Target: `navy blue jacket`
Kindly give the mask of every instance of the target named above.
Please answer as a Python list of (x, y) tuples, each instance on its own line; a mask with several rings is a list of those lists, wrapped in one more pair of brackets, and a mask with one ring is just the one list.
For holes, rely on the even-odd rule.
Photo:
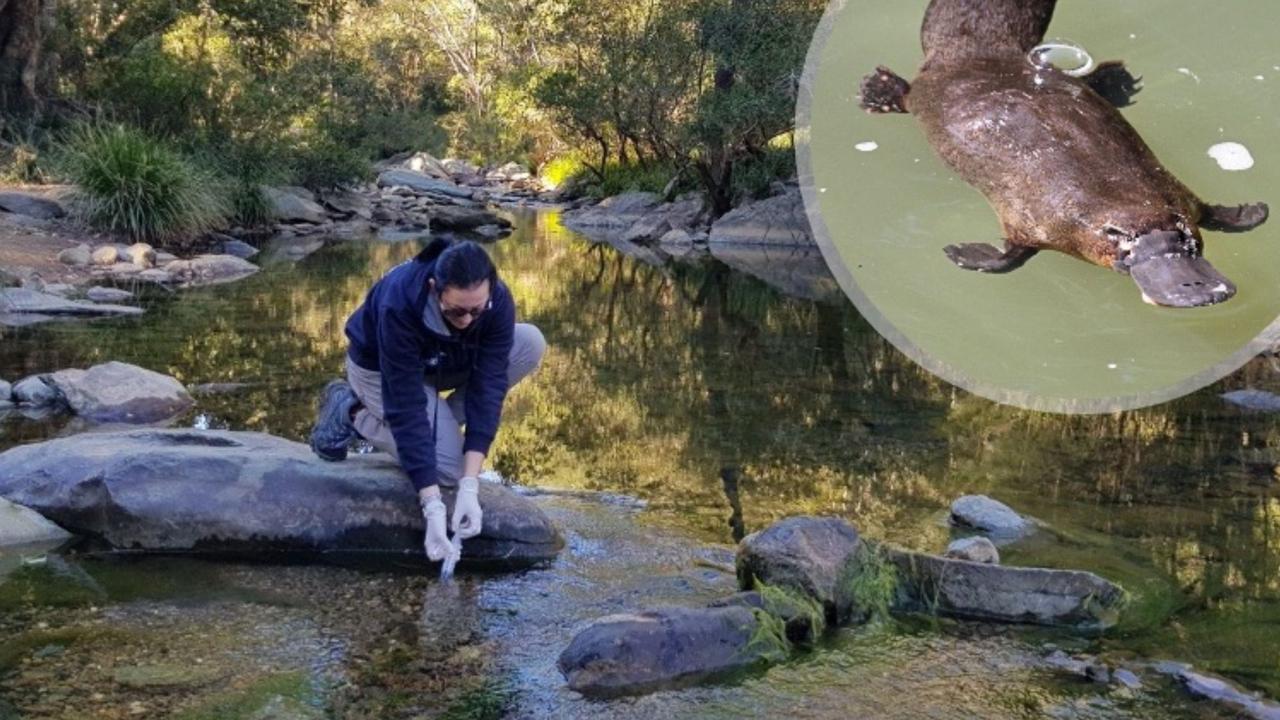
[(401, 465), (417, 490), (437, 484), (435, 437), (424, 382), (434, 384), (434, 378), (469, 371), (464, 401), (466, 422), (463, 452), (474, 450), (487, 454), (497, 432), (502, 406), (508, 390), (508, 367), (514, 332), (515, 304), (507, 287), (499, 281), (491, 290), (491, 306), (461, 332), (451, 329), (441, 316), (438, 294), (427, 287), (435, 262), (417, 259), (396, 266), (374, 285), (346, 325), (350, 357), (359, 367), (380, 372), (385, 419), (394, 437)]

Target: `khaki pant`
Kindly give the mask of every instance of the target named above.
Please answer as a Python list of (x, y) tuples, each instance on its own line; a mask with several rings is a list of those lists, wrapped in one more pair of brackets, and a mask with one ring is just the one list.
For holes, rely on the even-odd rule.
[[(442, 391), (465, 385), (466, 377), (453, 377), (441, 382), (440, 388), (424, 382), (428, 401), (425, 413), (438, 421), (435, 430), (437, 471), (440, 479), (451, 485), (460, 478), (463, 466), (463, 440), (462, 427), (465, 423), (464, 405), (465, 389), (456, 389), (444, 403), (439, 402)], [(363, 407), (355, 414), (354, 425), (358, 433), (374, 447), (398, 457), (394, 438), (383, 416), (381, 373), (358, 366), (347, 356), (347, 380)], [(537, 368), (545, 352), (546, 344), (541, 332), (534, 325), (518, 323), (514, 326), (514, 334), (508, 369), (509, 387), (513, 387)]]

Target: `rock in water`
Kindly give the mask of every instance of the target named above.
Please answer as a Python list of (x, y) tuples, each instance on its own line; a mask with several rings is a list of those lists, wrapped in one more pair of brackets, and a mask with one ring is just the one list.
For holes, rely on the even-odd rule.
[(1246, 693), (1225, 680), (1186, 668), (1176, 673), (1177, 680), (1194, 696), (1229, 706), (1243, 717), (1249, 717), (1258, 720), (1280, 720), (1280, 705)]
[(12, 401), (12, 388), (11, 384), (4, 380), (0, 380), (0, 407), (4, 407), (5, 404)]
[(1280, 395), (1256, 389), (1243, 389), (1222, 394), (1223, 399), (1236, 406), (1249, 410), (1264, 412), (1280, 412)]
[(853, 598), (844, 574), (846, 563), (859, 547), (860, 539), (856, 530), (841, 518), (800, 516), (785, 519), (764, 530), (745, 537), (739, 547), (736, 564), (739, 586), (744, 590), (752, 590), (755, 578), (769, 585), (783, 586), (821, 603), (829, 623), (836, 625), (844, 624), (853, 614)]
[(74, 369), (63, 370), (48, 375), (49, 383), (59, 391), (75, 414), (99, 422), (149, 423), (169, 418), (186, 411), (193, 403), (191, 396), (180, 382), (169, 376), (122, 362), (109, 362), (86, 370)]
[(1034, 533), (1036, 525), (1002, 503), (983, 495), (968, 495), (957, 499), (951, 506), (951, 519), (954, 524), (983, 531), (1000, 540), (1014, 540)]
[(782, 660), (787, 657), (787, 643), (762, 624), (762, 612), (739, 605), (713, 608), (662, 608), (640, 613), (612, 615), (599, 619), (578, 633), (559, 657), (557, 665), (573, 690), (593, 696), (612, 696), (641, 693), (690, 684), (760, 664)]
[(23, 288), (0, 289), (0, 316), (28, 314), (50, 316), (85, 316), (136, 315), (144, 313), (141, 308), (125, 306), (72, 301), (53, 295)]
[(91, 301), (96, 302), (114, 303), (130, 299), (134, 297), (132, 293), (122, 289), (98, 286), (89, 288), (86, 292), (86, 298)]
[(1003, 566), (949, 559), (882, 547), (881, 551), (896, 565), (899, 584), (897, 606), (901, 610), (916, 611), (966, 619), (1097, 629), (1114, 626), (1127, 597), (1119, 586), (1089, 572)]
[[(422, 550), (423, 520), (413, 488), (395, 461), (383, 454), (356, 455), (341, 463), (320, 462), (306, 445), (259, 433), (213, 431), (140, 429), (122, 432), (84, 434), (16, 447), (0, 455), (0, 496), (33, 509), (72, 532), (98, 537), (118, 549), (223, 554), (263, 558), (278, 552), (300, 552), (338, 559), (346, 556), (399, 557), (411, 566), (428, 569)], [(482, 534), (467, 541), (461, 566), (481, 564), (512, 568), (554, 559), (563, 542), (547, 516), (530, 501), (494, 483), (481, 483), (480, 501), (485, 514)], [(454, 491), (445, 489), (445, 504), (452, 505)]]
[(743, 205), (728, 212), (713, 224), (710, 233), (710, 242), (715, 243), (761, 243), (783, 245), (815, 245), (799, 188), (789, 187), (782, 194)]
[(437, 193), (452, 197), (465, 198), (469, 199), (474, 191), (472, 189), (459, 186), (450, 181), (437, 179), (422, 173), (404, 169), (395, 169), (385, 171), (378, 176), (377, 183), (379, 187), (387, 187), (404, 186), (416, 191)]
[(33, 510), (0, 498), (0, 547), (54, 541), (60, 541), (70, 538), (71, 535)]
[(984, 537), (979, 536), (959, 539), (949, 544), (944, 554), (945, 558), (963, 560), (973, 562), (998, 565), (1000, 561), (998, 549), (990, 540)]

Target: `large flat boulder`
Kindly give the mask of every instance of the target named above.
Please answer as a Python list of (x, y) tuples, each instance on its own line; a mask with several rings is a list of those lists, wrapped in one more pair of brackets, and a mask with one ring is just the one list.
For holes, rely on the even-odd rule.
[(152, 423), (178, 415), (191, 407), (193, 401), (183, 384), (172, 377), (130, 364), (113, 361), (86, 369), (61, 370), (48, 375), (46, 382), (57, 390), (74, 413), (98, 422)]
[(710, 233), (710, 242), (755, 243), (786, 245), (813, 245), (814, 241), (799, 189), (793, 187), (778, 195), (745, 204), (728, 212), (713, 224)]
[(1092, 573), (1079, 571), (995, 565), (933, 556), (880, 546), (880, 550), (896, 567), (899, 582), (897, 608), (906, 611), (917, 611), (964, 619), (1096, 629), (1114, 626), (1127, 597), (1122, 588)]
[(11, 314), (30, 314), (48, 316), (87, 316), (138, 315), (144, 313), (141, 308), (127, 306), (74, 301), (27, 288), (0, 288), (0, 315)]
[(161, 271), (153, 271), (165, 274), (169, 282), (175, 282), (187, 287), (199, 287), (237, 281), (258, 272), (259, 266), (233, 255), (221, 254), (219, 255), (201, 255), (188, 260), (180, 260), (170, 263)]
[[(143, 429), (133, 431), (85, 434), (16, 447), (0, 455), (0, 496), (33, 509), (73, 533), (95, 537), (120, 550), (203, 553), (268, 558), (281, 551), (338, 558), (349, 555), (400, 557), (422, 563), (423, 520), (413, 488), (394, 460), (382, 454), (358, 455), (338, 464), (318, 460), (307, 446), (265, 434), (245, 432)], [(499, 485), (482, 482), (480, 499), (485, 515), (482, 535), (465, 541), (462, 564), (486, 564), (507, 567), (526, 566), (554, 558), (563, 542), (547, 516), (531, 501)], [(454, 491), (445, 488), (445, 504), (452, 506)]]
[(0, 547), (62, 541), (72, 537), (69, 533), (33, 510), (0, 498)]
[(495, 226), (499, 228), (511, 228), (511, 222), (487, 210), (476, 208), (467, 208), (451, 206), (442, 206), (431, 209), (430, 218), (430, 229), (437, 230), (472, 231), (483, 226)]
[(779, 633), (771, 631), (763, 611), (738, 605), (706, 608), (662, 608), (636, 613), (611, 615), (598, 619), (579, 632), (560, 656), (557, 664), (571, 689), (592, 696), (612, 696), (643, 693), (695, 683), (756, 666), (785, 659), (788, 653), (787, 644)]
[(385, 171), (378, 176), (377, 183), (379, 187), (388, 187), (403, 186), (419, 192), (440, 194), (451, 197), (470, 198), (474, 192), (472, 188), (460, 186), (450, 181), (434, 178), (424, 173), (406, 169), (391, 169)]
[(261, 191), (270, 204), (272, 216), (278, 220), (286, 222), (296, 222), (323, 223), (327, 218), (327, 214), (324, 208), (313, 200), (310, 191), (305, 191), (308, 196), (303, 196), (292, 188), (276, 188), (268, 186), (262, 186)]
[(607, 198), (596, 205), (564, 213), (563, 220), (565, 225), (572, 228), (596, 228), (610, 230), (623, 230), (629, 228), (660, 205), (661, 199), (657, 194), (646, 192), (628, 192)]
[(780, 521), (762, 531), (746, 536), (739, 545), (736, 562), (736, 570), (740, 588), (744, 590), (754, 589), (756, 579), (768, 585), (780, 586), (817, 601), (822, 605), (828, 622), (834, 625), (844, 624), (853, 613), (853, 596), (846, 575), (846, 566), (859, 548), (861, 542), (857, 531), (847, 521), (832, 517), (797, 516)]

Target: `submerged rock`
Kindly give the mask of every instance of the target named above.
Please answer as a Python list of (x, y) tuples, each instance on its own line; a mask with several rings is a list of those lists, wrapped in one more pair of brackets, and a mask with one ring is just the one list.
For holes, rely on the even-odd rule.
[(1280, 396), (1270, 392), (1254, 389), (1243, 389), (1224, 393), (1221, 397), (1230, 403), (1244, 409), (1262, 412), (1280, 412)]
[(0, 497), (0, 546), (8, 546), (61, 541), (70, 538), (70, 534), (35, 511), (4, 499)]
[(765, 584), (784, 587), (821, 603), (829, 623), (842, 624), (850, 618), (854, 609), (852, 593), (847, 582), (846, 565), (859, 547), (860, 539), (856, 530), (841, 518), (800, 516), (785, 519), (760, 532), (750, 534), (742, 540), (737, 555), (736, 568), (740, 589), (753, 590), (757, 579)]
[(119, 302), (130, 299), (134, 297), (132, 293), (121, 289), (101, 286), (90, 287), (86, 292), (86, 298), (93, 302), (106, 303), (112, 303)]
[(12, 398), (12, 388), (11, 384), (4, 380), (0, 379), (0, 407), (3, 407), (6, 403), (10, 403)]
[(451, 206), (440, 206), (432, 209), (429, 222), (431, 230), (443, 230), (470, 231), (485, 226), (493, 226), (501, 228), (510, 228), (511, 224), (508, 220), (486, 210), (466, 208)]
[(87, 370), (71, 369), (55, 372), (48, 376), (48, 381), (62, 396), (72, 411), (81, 416), (99, 422), (149, 423), (169, 418), (186, 411), (194, 402), (182, 384), (172, 377), (133, 365), (114, 361), (92, 367)]
[(1280, 720), (1280, 704), (1247, 693), (1223, 679), (1185, 668), (1176, 672), (1175, 678), (1189, 693), (1199, 698), (1230, 706), (1233, 711), (1257, 720)]
[(1036, 525), (1004, 504), (984, 495), (967, 495), (959, 498), (952, 503), (950, 511), (952, 523), (959, 526), (983, 531), (995, 539), (1007, 541), (1019, 539), (1035, 532)]
[[(423, 521), (414, 490), (395, 461), (383, 454), (356, 455), (341, 463), (323, 463), (305, 445), (260, 433), (217, 431), (140, 429), (123, 432), (85, 434), (16, 447), (0, 455), (0, 495), (31, 508), (74, 533), (95, 536), (117, 549), (218, 554), (259, 558), (282, 552), (334, 557), (357, 556), (402, 558), (412, 567), (425, 566), (422, 547)], [(480, 500), (485, 514), (482, 534), (465, 542), (463, 565), (479, 563), (510, 567), (525, 566), (554, 558), (563, 543), (547, 516), (532, 502), (494, 483), (482, 483)], [(454, 491), (445, 488), (445, 504), (452, 505)]]
[(560, 656), (557, 665), (571, 689), (588, 695), (611, 696), (641, 693), (695, 683), (761, 664), (786, 659), (787, 645), (770, 626), (770, 619), (759, 610), (741, 606), (707, 608), (663, 608), (639, 613), (611, 615), (597, 620), (578, 633)]
[(1097, 629), (1114, 625), (1127, 598), (1122, 588), (1090, 572), (982, 564), (904, 551), (881, 546), (880, 551), (896, 565), (899, 583), (897, 604), (900, 609), (966, 619)]

